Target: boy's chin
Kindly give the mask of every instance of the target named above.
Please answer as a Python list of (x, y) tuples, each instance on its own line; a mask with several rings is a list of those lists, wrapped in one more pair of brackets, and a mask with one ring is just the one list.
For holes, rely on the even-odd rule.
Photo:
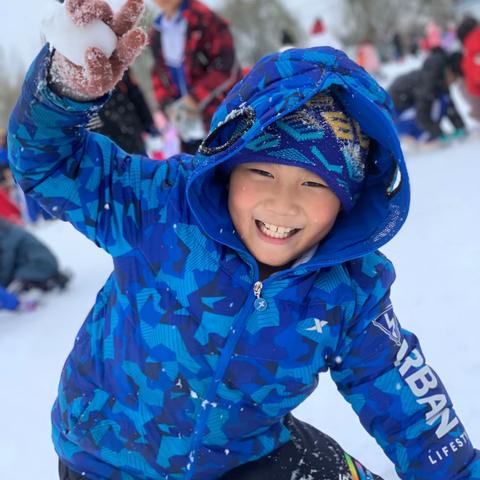
[(295, 259), (296, 258), (289, 258), (291, 257), (279, 259), (278, 258), (274, 259), (266, 257), (258, 256), (254, 255), (258, 263), (265, 265), (265, 266), (278, 269), (287, 268), (292, 264)]

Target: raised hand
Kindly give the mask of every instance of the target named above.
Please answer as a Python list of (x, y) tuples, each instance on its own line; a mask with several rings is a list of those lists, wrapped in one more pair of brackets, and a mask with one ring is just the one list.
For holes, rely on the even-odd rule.
[(102, 0), (67, 0), (65, 7), (75, 25), (84, 26), (95, 20), (101, 20), (110, 27), (117, 37), (117, 46), (109, 59), (99, 47), (88, 47), (85, 53), (85, 66), (76, 65), (56, 50), (54, 54), (50, 71), (50, 84), (57, 93), (78, 100), (89, 100), (97, 98), (111, 90), (122, 77), (123, 73), (139, 54), (147, 40), (146, 33), (136, 25), (144, 9), (143, 0), (127, 0), (120, 10), (115, 15), (108, 4)]

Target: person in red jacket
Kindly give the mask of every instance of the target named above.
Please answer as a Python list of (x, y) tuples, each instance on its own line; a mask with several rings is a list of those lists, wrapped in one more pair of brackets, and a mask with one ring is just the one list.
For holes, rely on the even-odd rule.
[(475, 120), (480, 121), (480, 26), (477, 20), (472, 17), (466, 17), (459, 25), (457, 31), (457, 36), (462, 43), (464, 52), (463, 55), (462, 67), (464, 76), (464, 92), (470, 104), (471, 108), (470, 114)]
[(240, 69), (236, 59), (232, 35), (226, 21), (200, 2), (196, 0), (154, 0), (162, 10), (162, 14), (155, 19), (150, 35), (150, 44), (155, 61), (152, 71), (152, 80), (155, 96), (160, 108), (175, 125), (182, 143), (182, 151), (189, 153), (194, 153), (205, 135), (214, 112), (229, 90), (239, 78)]

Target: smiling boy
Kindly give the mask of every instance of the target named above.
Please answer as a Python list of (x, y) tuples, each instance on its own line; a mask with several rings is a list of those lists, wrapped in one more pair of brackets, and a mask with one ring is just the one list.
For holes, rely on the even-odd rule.
[(235, 168), (230, 179), (229, 210), (236, 229), (248, 249), (262, 266), (261, 278), (267, 278), (269, 274), (287, 267), (307, 250), (318, 243), (328, 234), (334, 223), (340, 208), (340, 201), (319, 176), (302, 168), (268, 163), (247, 163)]
[[(73, 77), (55, 65), (66, 61), (45, 47), (32, 66), (8, 127), (12, 170), (23, 188), (53, 214), (69, 222), (112, 256), (114, 268), (77, 336), (64, 368), (52, 416), (54, 445), (60, 460), (61, 479), (213, 479), (244, 480), (310, 478), (317, 480), (376, 478), (328, 437), (290, 414), (315, 389), (319, 374), (329, 370), (336, 386), (397, 468), (401, 480), (480, 480), (480, 461), (439, 378), (426, 363), (415, 335), (400, 327), (389, 298), (395, 275), (391, 263), (377, 250), (397, 233), (407, 216), (409, 201), (408, 175), (392, 120), (389, 97), (365, 71), (334, 48), (293, 49), (266, 57), (229, 94), (213, 117), (211, 131), (195, 156), (182, 155), (160, 162), (126, 154), (108, 139), (85, 129), (90, 117), (105, 101), (101, 96), (114, 86), (119, 64), (126, 67), (133, 57), (130, 49), (120, 50), (111, 61), (96, 51), (87, 52), (87, 67)], [(120, 38), (138, 45), (138, 31), (121, 29)], [(72, 83), (91, 98), (83, 102), (71, 99)], [(52, 70), (60, 74), (54, 84), (48, 78)], [(131, 8), (139, 0), (128, 0), (125, 9)], [(99, 19), (110, 20), (98, 7)]]
[(257, 151), (258, 140), (244, 150), (226, 165), (241, 163), (232, 170), (229, 182), (228, 209), (235, 227), (243, 242), (259, 264), (261, 279), (277, 271), (287, 268), (310, 249), (315, 249), (332, 228), (341, 209), (350, 210), (363, 180), (369, 141), (362, 133), (358, 123), (346, 116), (341, 105), (332, 96), (323, 94), (317, 96), (304, 106), (266, 128), (264, 135), (274, 139), (267, 152)]

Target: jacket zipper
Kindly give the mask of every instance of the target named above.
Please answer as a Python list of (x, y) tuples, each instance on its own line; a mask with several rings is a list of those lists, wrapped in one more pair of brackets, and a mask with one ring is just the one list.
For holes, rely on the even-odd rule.
[[(192, 447), (189, 456), (189, 461), (185, 480), (191, 479), (194, 473), (196, 457), (206, 425), (211, 406), (214, 406), (214, 400), (219, 385), (229, 364), (233, 352), (246, 326), (246, 320), (251, 312), (251, 308), (245, 308), (242, 314), (230, 328), (232, 334), (228, 339), (219, 360), (217, 368), (202, 404), (202, 408), (194, 429), (194, 437), (192, 441)], [(253, 305), (254, 309), (258, 311), (265, 311), (268, 307), (268, 303), (261, 295), (264, 284), (260, 281), (256, 281), (253, 286), (253, 293), (255, 297)]]
[(263, 287), (263, 283), (260, 281), (258, 281), (254, 283), (253, 291), (256, 298), (254, 304), (255, 309), (258, 311), (263, 311), (267, 309), (268, 307), (268, 303), (265, 299), (261, 297), (261, 292)]

